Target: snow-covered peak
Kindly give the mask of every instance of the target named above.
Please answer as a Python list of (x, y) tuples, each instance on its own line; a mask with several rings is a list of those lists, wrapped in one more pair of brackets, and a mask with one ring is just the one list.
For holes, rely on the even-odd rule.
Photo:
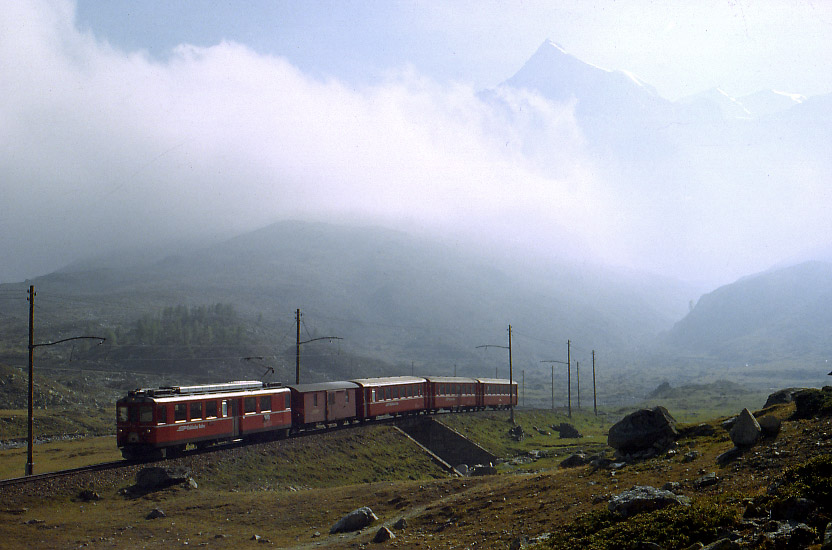
[(738, 99), (756, 117), (760, 117), (769, 115), (784, 111), (805, 101), (806, 97), (799, 94), (773, 90), (762, 90)]

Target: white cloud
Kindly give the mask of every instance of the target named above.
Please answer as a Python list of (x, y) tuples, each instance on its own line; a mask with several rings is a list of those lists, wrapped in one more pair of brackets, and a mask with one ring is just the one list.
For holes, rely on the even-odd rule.
[(303, 74), (284, 59), (260, 55), (239, 44), (225, 42), (208, 48), (179, 45), (166, 61), (152, 60), (140, 52), (122, 52), (75, 29), (70, 2), (17, 4), (3, 14), (0, 56), (3, 72), (0, 139), (4, 205), (0, 219), (5, 263), (3, 278), (30, 276), (100, 249), (198, 236), (203, 233), (251, 229), (286, 216), (353, 219), (498, 240), (534, 240), (539, 235), (559, 236), (561, 227), (581, 227), (581, 211), (604, 206), (582, 154), (581, 139), (569, 106), (553, 105), (529, 95), (508, 98), (515, 109), (532, 115), (519, 117), (497, 114), (469, 88), (461, 85), (440, 85), (411, 72), (397, 74), (381, 85), (354, 90), (335, 80), (319, 81)]

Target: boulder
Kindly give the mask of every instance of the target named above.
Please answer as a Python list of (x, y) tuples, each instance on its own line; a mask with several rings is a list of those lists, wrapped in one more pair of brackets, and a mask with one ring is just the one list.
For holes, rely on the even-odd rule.
[(509, 436), (514, 440), (519, 442), (523, 440), (525, 436), (525, 433), (522, 426), (518, 425), (509, 429), (508, 432)]
[(356, 531), (368, 526), (378, 519), (378, 518), (369, 507), (361, 507), (349, 513), (336, 522), (330, 529), (330, 535), (335, 533)]
[(655, 455), (657, 451), (663, 451), (671, 447), (678, 435), (675, 420), (664, 407), (658, 406), (651, 409), (644, 409), (631, 413), (610, 428), (607, 443), (623, 456), (640, 453), (651, 452)]
[(136, 483), (134, 487), (139, 490), (150, 491), (165, 488), (182, 483), (187, 483), (190, 478), (190, 474), (188, 470), (181, 468), (145, 467), (138, 472), (136, 476)]
[(820, 550), (832, 550), (832, 521), (827, 524), (823, 538), (823, 542)]
[(634, 486), (633, 488), (611, 498), (608, 505), (609, 511), (626, 518), (641, 512), (657, 510), (668, 506), (677, 504), (686, 506), (690, 504), (690, 500), (686, 497), (677, 495), (669, 491), (660, 489), (650, 486)]
[(809, 516), (816, 508), (816, 503), (809, 499), (791, 496), (783, 500), (775, 501), (771, 506), (771, 519), (776, 520), (788, 520), (792, 521), (805, 522)]
[(484, 465), (479, 464), (474, 466), (470, 469), (469, 474), (471, 476), (477, 476), (494, 475), (498, 473), (496, 469), (492, 464)]
[(572, 425), (564, 422), (556, 426), (552, 424), (551, 428), (559, 433), (559, 438), (583, 438), (582, 434)]
[(763, 409), (777, 404), (783, 404), (793, 402), (795, 394), (806, 388), (785, 388), (777, 391), (769, 395), (765, 403)]
[(781, 420), (773, 415), (765, 415), (758, 420), (762, 433), (762, 437), (776, 437), (780, 431), (781, 425)]
[(591, 460), (584, 452), (578, 452), (571, 455), (559, 463), (561, 468), (569, 468), (581, 466), (588, 464)]
[(693, 484), (695, 488), (699, 489), (703, 488), (717, 484), (719, 480), (715, 472), (711, 472), (700, 477), (694, 480)]
[(381, 527), (377, 532), (371, 542), (378, 543), (385, 542), (395, 538), (395, 536), (389, 528), (385, 527)]
[(166, 514), (162, 510), (158, 508), (154, 508), (153, 510), (146, 515), (146, 519), (150, 520), (155, 519), (162, 518), (166, 517)]
[(720, 465), (725, 465), (737, 459), (741, 456), (743, 452), (740, 448), (736, 446), (722, 453), (716, 457), (716, 462)]
[(729, 433), (731, 439), (737, 447), (749, 447), (756, 443), (760, 436), (762, 431), (759, 424), (751, 412), (745, 407), (738, 417), (736, 422), (731, 429)]

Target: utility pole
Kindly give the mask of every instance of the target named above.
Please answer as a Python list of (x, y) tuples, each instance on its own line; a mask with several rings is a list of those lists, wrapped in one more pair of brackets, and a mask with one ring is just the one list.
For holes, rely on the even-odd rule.
[(52, 342), (37, 344), (34, 343), (34, 297), (37, 295), (32, 284), (27, 291), (29, 304), (29, 317), (28, 372), (29, 376), (28, 387), (28, 415), (27, 462), (25, 466), (25, 475), (29, 476), (33, 474), (33, 446), (34, 442), (33, 409), (34, 396), (33, 385), (33, 379), (34, 349), (43, 346), (48, 346), (70, 341), (82, 339), (95, 339), (100, 341), (99, 345), (105, 341), (105, 338), (93, 336), (86, 336), (72, 337)]
[(340, 340), (343, 338), (330, 336), (315, 338), (309, 340), (303, 341), (300, 340), (300, 335), (301, 319), (302, 315), (299, 307), (296, 311), (296, 380), (295, 384), (300, 384), (300, 345), (319, 340)]
[(579, 363), (580, 362), (576, 361), (576, 378), (577, 400), (577, 407), (579, 411), (581, 407), (580, 400), (580, 384), (579, 367)]
[[(509, 374), (510, 406), (510, 422), (514, 425), (514, 400), (516, 396), (513, 386), (512, 348), (512, 344), (511, 337), (512, 333), (511, 324), (508, 327), (508, 346), (496, 345), (488, 345), (476, 346), (476, 348), (487, 348), (492, 347), (497, 348), (508, 349), (509, 355)], [(498, 367), (495, 367), (495, 379), (498, 378)]]
[(522, 406), (525, 407), (525, 370), (523, 369), (521, 370), (522, 390)]
[(597, 397), (596, 390), (595, 367), (595, 350), (592, 350), (592, 362), (593, 384), (593, 391), (594, 413), (597, 417)]
[(555, 408), (554, 403), (554, 364), (552, 364), (551, 367), (551, 406), (553, 412)]
[(515, 424), (514, 413), (514, 392), (513, 385), (512, 362), (512, 331), (510, 323), (508, 329), (508, 341), (509, 363), (510, 374), (509, 378), (510, 404), (510, 421), (513, 426)]
[(25, 475), (29, 476), (33, 474), (33, 401), (34, 396), (33, 391), (33, 374), (34, 340), (34, 299), (36, 295), (33, 284), (29, 286), (27, 301), (29, 301), (29, 333), (28, 356), (28, 444), (27, 461), (25, 468)]
[(568, 417), (571, 418), (572, 417), (571, 396), (571, 342), (569, 339), (567, 342), (567, 359), (568, 381)]
[(296, 380), (295, 384), (300, 384), (300, 367), (299, 363), (300, 355), (300, 337), (301, 315), (299, 307), (296, 311)]

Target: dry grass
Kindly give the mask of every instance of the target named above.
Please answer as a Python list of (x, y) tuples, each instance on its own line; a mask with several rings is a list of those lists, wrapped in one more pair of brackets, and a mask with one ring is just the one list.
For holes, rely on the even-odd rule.
[[(4, 548), (162, 548), (198, 546), (208, 548), (270, 547), (275, 548), (376, 548), (369, 542), (378, 527), (406, 517), (408, 526), (382, 547), (423, 549), (506, 548), (519, 535), (533, 536), (561, 529), (584, 513), (606, 509), (606, 498), (637, 484), (660, 486), (669, 481), (680, 481), (683, 492), (702, 504), (741, 514), (743, 498), (763, 493), (773, 479), (788, 466), (802, 462), (821, 452), (829, 452), (832, 442), (818, 435), (832, 430), (827, 418), (785, 422), (778, 438), (763, 441), (739, 461), (722, 468), (716, 466), (715, 456), (733, 446), (719, 426), (714, 436), (680, 439), (677, 454), (614, 470), (540, 468), (535, 474), (508, 474), (478, 478), (434, 478), (435, 471), (408, 463), (396, 471), (395, 462), (417, 452), (406, 439), (377, 426), (371, 434), (355, 430), (335, 433), (313, 445), (312, 440), (295, 449), (287, 442), (259, 445), (226, 459), (214, 458), (211, 465), (194, 474), (201, 486), (195, 490), (172, 488), (132, 500), (117, 494), (124, 481), (93, 485), (103, 498), (97, 503), (79, 502), (71, 492), (48, 498), (43, 495), (4, 495), (4, 508), (0, 510), (0, 540)], [(329, 535), (329, 527), (345, 513), (360, 506), (370, 506), (381, 519), (374, 526), (354, 535)], [(712, 470), (721, 478), (716, 486), (695, 490), (694, 480)], [(357, 445), (356, 433), (380, 445), (365, 452)], [(168, 517), (148, 521), (144, 516), (158, 506)], [(787, 419), (794, 406), (779, 406), (771, 413)], [(231, 483), (231, 472), (244, 470), (248, 481)], [(696, 450), (700, 456), (687, 464), (681, 457), (689, 450)], [(339, 472), (349, 461), (360, 463), (351, 471)], [(260, 545), (250, 540), (255, 534), (271, 541)], [(397, 481), (360, 482), (364, 477)], [(284, 469), (265, 480), (269, 469)], [(296, 458), (290, 469), (283, 460)], [(289, 486), (310, 488), (291, 490)]]

